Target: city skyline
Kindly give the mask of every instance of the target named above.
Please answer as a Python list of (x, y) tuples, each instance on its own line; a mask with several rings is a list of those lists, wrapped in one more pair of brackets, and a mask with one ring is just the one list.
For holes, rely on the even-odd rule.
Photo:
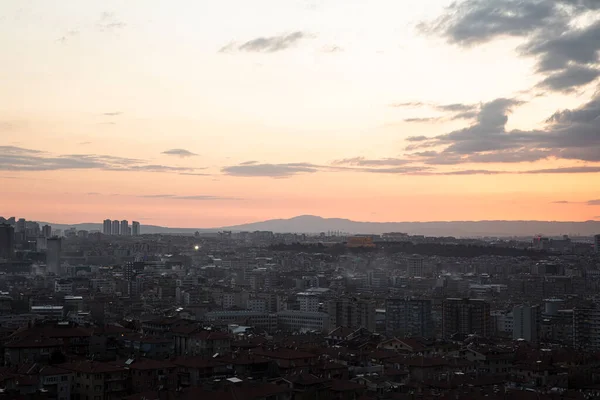
[(600, 177), (599, 10), (595, 3), (571, 0), (522, 2), (464, 1), (365, 2), (328, 0), (323, 2), (262, 0), (251, 4), (230, 0), (208, 5), (189, 1), (174, 7), (158, 1), (62, 2), (58, 5), (36, 0), (23, 2), (0, 1), (4, 11), (0, 34), (5, 89), (0, 94), (0, 183), (4, 188), (3, 215), (24, 215), (33, 220), (66, 223), (101, 222), (109, 215), (124, 215), (143, 224), (184, 227), (218, 227), (307, 214), (364, 221), (548, 220), (555, 221), (600, 220), (600, 189), (594, 184)]

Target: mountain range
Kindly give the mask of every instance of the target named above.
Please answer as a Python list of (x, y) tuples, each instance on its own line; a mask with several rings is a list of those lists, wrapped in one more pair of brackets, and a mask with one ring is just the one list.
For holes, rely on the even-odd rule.
[[(338, 231), (351, 234), (379, 234), (389, 232), (401, 232), (413, 235), (440, 236), (471, 237), (491, 236), (496, 237), (519, 236), (533, 236), (539, 234), (550, 236), (568, 235), (577, 236), (587, 236), (600, 234), (600, 221), (569, 222), (549, 221), (449, 221), (427, 222), (361, 222), (338, 218), (325, 218), (309, 215), (304, 215), (286, 219), (275, 219), (233, 226), (206, 229), (174, 228), (151, 225), (142, 225), (142, 233), (191, 234), (197, 231), (204, 233), (214, 232), (223, 230), (240, 231), (272, 231), (278, 233), (316, 233), (332, 231)], [(73, 227), (79, 230), (102, 230), (102, 225), (98, 223), (86, 223), (69, 225), (48, 223), (55, 229), (65, 229)]]

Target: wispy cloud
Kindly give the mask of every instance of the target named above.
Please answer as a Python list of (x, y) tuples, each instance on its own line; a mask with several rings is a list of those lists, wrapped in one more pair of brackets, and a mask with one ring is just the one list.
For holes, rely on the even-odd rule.
[(314, 173), (319, 170), (319, 166), (309, 163), (295, 163), (273, 164), (259, 164), (253, 163), (251, 164), (228, 166), (224, 167), (220, 170), (226, 175), (245, 177), (272, 177), (281, 178), (288, 177), (302, 173)]
[(126, 23), (120, 20), (115, 13), (111, 12), (103, 12), (101, 15), (99, 20), (97, 24), (98, 29), (103, 32), (114, 32), (118, 30), (122, 29), (126, 27)]
[(56, 40), (62, 44), (65, 44), (72, 39), (78, 36), (79, 36), (80, 32), (77, 30), (70, 30)]
[(240, 44), (235, 42), (230, 43), (219, 50), (219, 52), (224, 53), (239, 51), (240, 52), (249, 52), (272, 53), (286, 50), (297, 45), (301, 40), (312, 37), (313, 35), (301, 31), (297, 31), (292, 33), (268, 37), (259, 37)]
[(154, 164), (150, 164), (144, 160), (131, 158), (92, 154), (77, 154), (53, 155), (36, 150), (12, 146), (0, 146), (0, 170), (9, 171), (45, 171), (68, 170), (95, 169), (110, 171), (130, 171), (153, 172), (172, 173), (195, 172), (199, 168), (194, 168)]
[(186, 195), (164, 194), (150, 194), (148, 195), (143, 195), (135, 196), (140, 198), (157, 199), (185, 200), (196, 201), (212, 201), (227, 200), (236, 201), (243, 200), (242, 198), (234, 197), (223, 196), (203, 195)]
[(106, 112), (102, 114), (105, 116), (118, 116), (123, 114), (122, 112), (118, 111), (116, 112)]
[(323, 47), (322, 51), (326, 53), (339, 53), (344, 51), (345, 50), (341, 47), (336, 45), (331, 45)]
[(164, 151), (161, 154), (180, 157), (181, 158), (185, 158), (197, 156), (198, 154), (192, 152), (184, 149), (172, 149)]
[(551, 203), (555, 204), (584, 204), (590, 206), (599, 206), (600, 204), (600, 199), (595, 199), (586, 201), (582, 202), (576, 202), (563, 200), (559, 201), (555, 201)]

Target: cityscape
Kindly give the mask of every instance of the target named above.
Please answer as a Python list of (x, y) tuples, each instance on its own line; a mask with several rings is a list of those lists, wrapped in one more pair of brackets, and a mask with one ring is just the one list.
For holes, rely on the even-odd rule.
[(4, 366), (2, 383), (8, 392), (57, 398), (182, 398), (281, 399), (304, 398), (437, 398), (444, 396), (471, 398), (572, 398), (579, 392), (591, 399), (599, 395), (595, 371), (600, 361), (600, 309), (596, 306), (600, 289), (600, 235), (586, 236), (478, 238), (434, 237), (394, 232), (380, 234), (347, 234), (337, 231), (304, 234), (263, 231), (224, 231), (171, 234), (146, 234), (138, 222), (104, 219), (101, 231), (60, 230), (24, 218), (0, 218), (0, 327), (3, 333), (1, 359)]
[(600, 400), (600, 0), (177, 0), (0, 0), (0, 400)]

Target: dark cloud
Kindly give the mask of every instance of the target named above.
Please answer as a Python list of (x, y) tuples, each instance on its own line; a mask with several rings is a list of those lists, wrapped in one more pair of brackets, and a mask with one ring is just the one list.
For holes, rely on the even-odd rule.
[[(521, 37), (525, 41), (519, 48), (520, 53), (525, 56), (534, 57), (538, 63), (538, 71), (548, 75), (540, 85), (552, 90), (564, 91), (590, 83), (597, 77), (591, 69), (598, 70), (600, 43), (600, 18), (595, 11), (600, 10), (599, 2), (595, 0), (501, 0), (467, 0), (465, 1), (452, 3), (439, 18), (429, 23), (423, 23), (419, 26), (422, 31), (444, 37), (448, 42), (462, 46), (478, 45), (500, 37)], [(586, 26), (573, 22), (579, 17), (589, 12), (594, 13), (597, 22)]]
[(219, 52), (223, 53), (235, 51), (256, 52), (271, 53), (285, 50), (295, 46), (303, 39), (311, 37), (313, 36), (301, 31), (297, 31), (292, 33), (278, 36), (256, 38), (241, 44), (231, 43), (221, 48)]
[(542, 0), (532, 0), (528, 1), (518, 0), (468, 0), (460, 2), (454, 2), (445, 10), (444, 14), (431, 22), (419, 24), (419, 28), (426, 33), (431, 33), (441, 35), (451, 43), (459, 44), (465, 46), (484, 43), (501, 36), (525, 37), (538, 30), (557, 24), (563, 26), (567, 21), (567, 17), (556, 5), (554, 1)]
[(592, 200), (589, 200), (587, 203), (587, 205), (593, 206), (597, 206), (600, 205), (600, 199), (596, 199)]
[(190, 157), (197, 156), (197, 154), (187, 150), (183, 149), (171, 149), (163, 152), (161, 154), (169, 155), (184, 158)]
[(197, 168), (189, 168), (151, 164), (147, 164), (144, 160), (103, 155), (85, 154), (50, 155), (41, 151), (11, 146), (0, 146), (0, 170), (9, 171), (49, 171), (64, 170), (87, 169), (97, 169), (111, 171), (133, 171), (156, 172), (194, 172)]
[(598, 51), (600, 50), (600, 21), (586, 27), (562, 32), (555, 35), (548, 35), (546, 31), (532, 37), (520, 50), (524, 55), (533, 56), (538, 59), (538, 70), (544, 72), (549, 71), (553, 71), (565, 68), (571, 63), (582, 64), (593, 64), (598, 63), (599, 59)]
[(227, 200), (242, 200), (241, 198), (221, 196), (205, 195), (185, 195), (163, 194), (153, 194), (149, 195), (142, 195), (136, 196), (140, 198), (161, 199), (184, 200), (199, 201), (204, 201)]
[(572, 204), (572, 202), (563, 200), (559, 201), (555, 201), (551, 203), (553, 204)]
[[(531, 162), (552, 157), (560, 159), (600, 162), (600, 102), (600, 93), (598, 97), (576, 109), (558, 111), (547, 120), (548, 124), (545, 129), (532, 131), (506, 131), (506, 125), (510, 111), (522, 102), (511, 99), (498, 99), (482, 105), (474, 123), (466, 128), (429, 138), (410, 138), (409, 141), (419, 142), (418, 148), (424, 150), (431, 148), (444, 148), (424, 161), (428, 164), (455, 164), (464, 163)], [(413, 152), (418, 146), (410, 145), (406, 149)]]
[(258, 164), (258, 161), (248, 161), (240, 163), (240, 165), (251, 165)]

